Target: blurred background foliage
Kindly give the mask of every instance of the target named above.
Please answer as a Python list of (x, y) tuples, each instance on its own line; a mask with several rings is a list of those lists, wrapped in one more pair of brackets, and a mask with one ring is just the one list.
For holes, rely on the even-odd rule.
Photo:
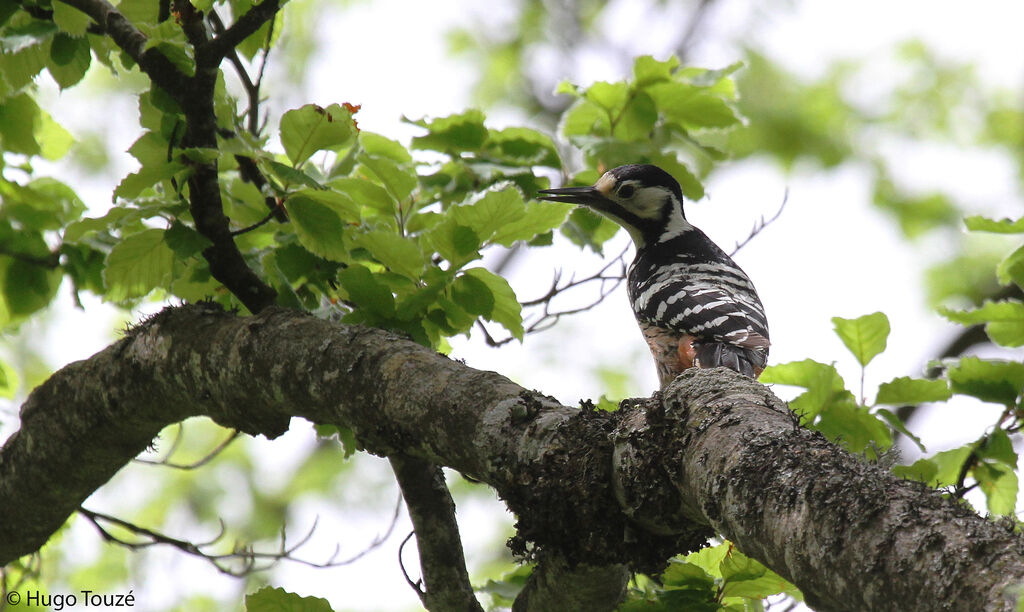
[[(419, 188), (443, 207), (424, 213), (422, 230), (433, 248), (458, 258), (458, 249), (428, 231), (453, 204), (508, 177), (528, 195), (550, 178), (592, 182), (599, 166), (648, 159), (672, 168), (693, 200), (722, 173), (749, 166), (770, 167), (784, 182), (858, 169), (869, 200), (921, 259), (920, 281), (931, 306), (962, 310), (993, 300), (1020, 300), (1020, 287), (1008, 256), (1020, 241), (1012, 233), (964, 232), (964, 217), (1019, 217), (1024, 166), (1024, 102), (1020, 81), (994, 81), (971, 58), (913, 39), (896, 41), (861, 57), (823, 58), (812, 70), (788, 64), (767, 41), (773, 15), (799, 14), (807, 3), (710, 0), (626, 2), (516, 0), (486, 7), (453, 2), (443, 35), (472, 110), (448, 108), (441, 119), (407, 120), (404, 133), (384, 134), (412, 148), (434, 171), (419, 177)], [(215, 541), (208, 553), (231, 553), (238, 544), (262, 551), (286, 550), (315, 526), (313, 536), (293, 556), (316, 563), (353, 558), (392, 530), (392, 536), (353, 565), (315, 571), (292, 561), (238, 579), (214, 572), (206, 562), (160, 545), (133, 551), (104, 543), (85, 516), (78, 515), (39, 555), (7, 570), (6, 579), (52, 592), (128, 591), (152, 610), (240, 610), (243, 596), (266, 584), (288, 584), (291, 591), (324, 594), (323, 584), (336, 579), (350, 592), (332, 594), (335, 610), (417, 609), (394, 561), (405, 524), (392, 525), (398, 493), (386, 464), (321, 437), (298, 422), (281, 441), (233, 439), (211, 461), (187, 470), (133, 463), (85, 505), (193, 542)], [(0, 276), (5, 290), (0, 388), (0, 437), (12, 434), (24, 395), (64, 362), (86, 356), (114, 339), (123, 323), (158, 307), (171, 290), (125, 302), (132, 310), (110, 310), (88, 292), (104, 286), (95, 260), (112, 238), (89, 225), (60, 253), (76, 294), (46, 262), (68, 222), (106, 215), (109, 194), (122, 178), (162, 156), (164, 141), (124, 154), (140, 135), (133, 118), (166, 141), (170, 128), (159, 121), (168, 103), (150, 94), (147, 80), (101, 37), (87, 33), (87, 46), (64, 33), (86, 28), (56, 2), (4, 3), (3, 20), (22, 11), (52, 11), (62, 30), (42, 31), (36, 21), (10, 22), (0, 37), (2, 179), (0, 212), (9, 222), (0, 233)], [(917, 408), (957, 393), (1006, 406), (999, 419), (944, 451), (897, 468), (996, 513), (1015, 514), (1017, 424), (1020, 388), (1016, 371), (980, 372), (974, 361), (958, 361), (938, 386), (939, 366), (924, 371), (927, 360), (974, 355), (1020, 362), (1019, 343), (996, 345), (983, 329), (990, 319), (951, 316), (965, 325), (944, 327), (919, 347), (920, 363), (904, 364), (873, 398), (841, 378), (833, 365), (807, 361), (775, 365), (767, 380), (804, 389), (793, 401), (811, 425), (875, 460), (897, 442), (912, 454), (915, 427), (944, 414)], [(370, 3), (291, 1), (275, 23), (275, 43), (268, 56), (260, 125), (278, 126), (288, 109), (297, 109), (316, 97), (315, 66), (332, 62), (374, 65), (375, 57), (325, 57), (338, 22), (360, 22)], [(721, 73), (672, 76), (679, 86), (715, 87), (729, 131), (679, 118), (663, 140), (634, 137), (596, 119), (600, 100), (617, 99), (616, 87), (642, 90), (636, 57), (647, 53), (670, 65), (720, 67)], [(762, 593), (781, 609), (798, 593), (723, 544), (675, 561), (661, 582), (638, 578), (632, 598), (677, 610), (685, 601), (753, 606)], [(524, 578), (503, 546), (513, 523), (489, 489), (451, 474), (449, 482), (460, 510), (472, 578), (497, 605), (507, 601)], [(335, 252), (316, 235), (316, 205), (295, 199), (296, 239), (261, 264), (278, 266), (298, 305), (309, 307), (329, 292), (334, 257), (365, 256), (371, 241)], [(969, 165), (959, 177), (909, 171), (905, 159), (934, 150), (976, 153), (982, 164), (1008, 165), (1014, 173), (1001, 202), (974, 183)], [(220, 447), (230, 433), (197, 419), (165, 431), (148, 457), (189, 466)], [(635, 370), (648, 366), (645, 352), (623, 348), (619, 360), (587, 363), (608, 407), (642, 387)], [(309, 181), (348, 178), (355, 164), (344, 152), (364, 153), (401, 175), (413, 159), (383, 139), (339, 149), (335, 164), (308, 169)], [(890, 321), (873, 315), (834, 323), (861, 372), (885, 346)], [(561, 229), (565, 239), (610, 258), (614, 225), (575, 211)], [(445, 336), (468, 331), (482, 312), (517, 336), (514, 319), (470, 300), (461, 304), (471, 316), (455, 321), (452, 312), (417, 339), (444, 347)], [(531, 337), (534, 367), (565, 366), (561, 347), (583, 329), (570, 318), (550, 331)], [(482, 261), (491, 272), (510, 278), (527, 265), (529, 249), (491, 234), (493, 252)], [(261, 197), (237, 180), (229, 185), (235, 219), (259, 220)], [(546, 219), (530, 234), (532, 247), (562, 241), (548, 231), (561, 220)], [(294, 163), (300, 155), (267, 135), (244, 143), (253, 149), (280, 145)], [(182, 231), (174, 252), (194, 258), (200, 244)], [(814, 280), (791, 274), (794, 309)], [(176, 294), (206, 292), (208, 280), (194, 273)], [(258, 42), (241, 50), (248, 67), (257, 68), (265, 55)], [(81, 348), (67, 347), (65, 338), (86, 326), (94, 337)], [(305, 180), (269, 163), (267, 173), (283, 183)], [(66, 130), (55, 120), (70, 104), (82, 109)], [(244, 97), (237, 77), (225, 70), (223, 90)], [(213, 5), (236, 16), (249, 5), (232, 1)], [(853, 333), (882, 338), (874, 347), (850, 340)], [(110, 534), (132, 541), (138, 536), (103, 522)], [(592, 75), (617, 74), (600, 93)], [(255, 250), (270, 242), (257, 232), (245, 240)], [(400, 327), (408, 322), (367, 316), (368, 322)], [(396, 86), (406, 97), (442, 95)], [(529, 126), (530, 133), (512, 133), (494, 126)], [(473, 332), (471, 341), (481, 346), (496, 339)], [(145, 228), (141, 218), (127, 218), (121, 227)], [(402, 279), (389, 278), (388, 289), (400, 296)], [(805, 231), (842, 233), (845, 228), (817, 226)], [(381, 89), (399, 77), (379, 71)], [(393, 40), (396, 56), (409, 58), (401, 40)], [(175, 202), (152, 202), (166, 216)], [(993, 381), (1011, 390), (993, 398)], [(77, 300), (92, 314), (89, 320), (74, 308)], [(244, 569), (237, 561), (225, 560), (225, 570)], [(366, 279), (349, 274), (349, 290)], [(451, 279), (436, 277), (425, 284), (438, 287)], [(44, 177), (59, 175), (72, 191)], [(38, 234), (21, 232), (26, 218)], [(188, 585), (166, 585), (168, 574)], [(985, 496), (971, 497), (972, 481)], [(470, 252), (489, 240), (479, 235)], [(400, 17), (403, 4), (386, 7)], [(64, 307), (42, 308), (58, 298)], [(404, 114), (401, 93), (393, 103)], [(645, 114), (631, 115), (642, 128)], [(303, 205), (311, 220), (302, 226)]]

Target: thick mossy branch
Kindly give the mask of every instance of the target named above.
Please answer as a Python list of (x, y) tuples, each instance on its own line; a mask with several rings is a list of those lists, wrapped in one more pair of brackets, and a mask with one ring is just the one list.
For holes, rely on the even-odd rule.
[(916, 483), (901, 481), (798, 426), (785, 406), (764, 386), (724, 370), (688, 371), (657, 397), (607, 413), (568, 407), (492, 372), (480, 372), (385, 331), (335, 324), (275, 307), (253, 317), (239, 317), (200, 305), (166, 310), (92, 358), (66, 366), (33, 392), (22, 408), (22, 427), (0, 450), (0, 564), (38, 549), (83, 500), (146, 447), (165, 425), (203, 414), (228, 427), (273, 437), (285, 431), (292, 416), (350, 427), (367, 451), (386, 456), (404, 455), (453, 468), (493, 486), (518, 516), (520, 533), (512, 544), (542, 561), (556, 557), (569, 573), (610, 572), (618, 565), (655, 572), (670, 555), (698, 547), (714, 528), (745, 552), (794, 582), (816, 608), (860, 610), (1011, 609), (1015, 586), (1024, 580), (1024, 540), (1007, 525), (983, 519), (962, 504)]

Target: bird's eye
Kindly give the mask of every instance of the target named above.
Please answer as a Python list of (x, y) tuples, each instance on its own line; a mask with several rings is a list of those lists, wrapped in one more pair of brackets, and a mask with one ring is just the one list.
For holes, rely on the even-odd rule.
[(619, 188), (617, 192), (618, 196), (622, 198), (629, 198), (634, 195), (635, 189), (633, 185), (626, 184)]

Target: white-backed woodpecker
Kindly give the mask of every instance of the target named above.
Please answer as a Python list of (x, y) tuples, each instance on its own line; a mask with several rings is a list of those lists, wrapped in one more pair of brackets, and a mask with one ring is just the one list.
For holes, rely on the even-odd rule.
[(690, 224), (684, 216), (682, 193), (678, 182), (667, 172), (654, 165), (624, 165), (608, 171), (592, 186), (541, 190), (538, 198), (583, 205), (613, 220), (628, 231), (636, 247), (636, 255), (628, 270), (627, 287), (632, 309), (656, 363), (662, 389), (684, 370), (691, 367), (708, 368), (723, 366), (755, 379), (766, 365), (770, 341), (764, 309), (753, 284), (740, 267), (699, 229)]

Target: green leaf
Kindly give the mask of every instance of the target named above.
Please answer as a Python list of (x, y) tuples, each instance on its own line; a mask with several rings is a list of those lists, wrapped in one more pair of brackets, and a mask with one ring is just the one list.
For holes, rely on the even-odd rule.
[(613, 114), (623, 108), (629, 95), (629, 90), (628, 85), (624, 82), (619, 82), (611, 83), (603, 81), (597, 81), (590, 86), (585, 93), (586, 99), (592, 102), (605, 111)]
[(714, 577), (700, 567), (692, 563), (684, 562), (677, 559), (671, 559), (668, 567), (663, 573), (661, 577), (662, 582), (665, 586), (688, 589), (694, 589), (711, 590), (715, 585)]
[(529, 241), (540, 235), (559, 227), (563, 224), (574, 207), (573, 205), (554, 202), (540, 202), (532, 201), (525, 205), (525, 211), (522, 217), (499, 228), (490, 239), (493, 243), (509, 246), (520, 240)]
[(423, 272), (425, 264), (423, 254), (419, 247), (414, 240), (400, 236), (396, 233), (384, 230), (374, 230), (357, 235), (354, 241), (355, 245), (365, 249), (378, 261), (391, 270), (415, 281), (419, 279)]
[(806, 419), (812, 419), (832, 403), (845, 399), (850, 394), (845, 388), (845, 383), (833, 365), (823, 364), (809, 359), (803, 361), (786, 363), (767, 367), (758, 379), (763, 383), (770, 383), (790, 385), (806, 388), (807, 392), (802, 394), (790, 403), (790, 408)]
[(50, 61), (48, 65), (48, 69), (54, 79), (62, 90), (70, 87), (80, 82), (87, 72), (91, 62), (91, 52), (89, 43), (85, 38), (72, 36), (64, 33), (58, 33), (52, 40), (50, 48)]
[[(448, 213), (458, 224), (470, 228), (481, 241), (485, 243), (499, 230), (524, 218), (525, 214), (525, 207), (522, 196), (518, 190), (506, 183), (489, 189), (480, 197), (468, 203), (452, 207)], [(514, 230), (510, 235), (515, 234)]]
[(47, 307), (55, 296), (63, 277), (59, 270), (52, 270), (29, 262), (16, 259), (2, 258), (0, 262), (0, 281), (2, 285), (3, 301), (7, 305), (0, 304), (0, 312), (6, 310), (6, 318), (19, 319)]
[(1024, 233), (1024, 217), (1013, 220), (1007, 218), (996, 220), (980, 216), (970, 216), (965, 219), (966, 228), (971, 231), (979, 231), (995, 233), (1013, 234)]
[(668, 120), (690, 128), (724, 128), (739, 125), (740, 121), (734, 110), (726, 101), (704, 88), (681, 82), (674, 81), (654, 84), (646, 89), (656, 103), (659, 110)]
[(25, 93), (5, 100), (0, 100), (0, 143), (4, 151), (29, 155), (38, 155), (41, 151), (35, 135), (34, 126), (42, 112), (31, 97)]
[(461, 113), (435, 119), (430, 121), (422, 120), (413, 123), (425, 128), (429, 131), (428, 135), (413, 137), (412, 144), (413, 149), (424, 149), (444, 152), (475, 151), (480, 150), (488, 136), (488, 131), (484, 124), (485, 116), (480, 110), (471, 109)]
[(330, 206), (305, 196), (298, 196), (287, 199), (285, 205), (300, 242), (310, 252), (329, 260), (343, 262), (348, 261), (350, 255), (342, 240), (346, 227), (336, 210)]
[(390, 289), (385, 285), (367, 268), (359, 264), (351, 264), (338, 273), (338, 281), (346, 292), (349, 300), (359, 308), (367, 310), (367, 315), (373, 320), (389, 319), (395, 315), (395, 301), (394, 296)]
[(495, 298), (488, 285), (474, 275), (462, 274), (455, 279), (451, 286), (451, 296), (453, 301), (470, 314), (487, 318), (491, 317), (495, 306)]
[(895, 466), (892, 471), (898, 476), (909, 478), (923, 482), (932, 487), (942, 487), (956, 484), (964, 463), (970, 454), (972, 449), (971, 445), (940, 452), (929, 458), (920, 459), (910, 466)]
[(654, 83), (671, 80), (673, 72), (679, 67), (679, 59), (675, 56), (670, 56), (668, 60), (664, 61), (659, 61), (648, 55), (638, 56), (634, 61), (633, 72), (635, 84), (639, 87), (644, 87)]
[(449, 217), (435, 225), (422, 235), (424, 245), (437, 253), (451, 264), (453, 268), (458, 269), (470, 261), (479, 257), (478, 249), (482, 246), (482, 241), (473, 229), (458, 223), (453, 218)]
[(260, 165), (265, 166), (270, 172), (274, 176), (283, 182), (286, 186), (295, 185), (303, 185), (315, 189), (324, 189), (322, 184), (305, 171), (299, 170), (287, 165), (271, 159), (260, 159)]
[(975, 452), (978, 457), (984, 459), (991, 459), (1002, 463), (1012, 469), (1016, 468), (1018, 460), (1018, 456), (1006, 431), (1002, 429), (995, 429), (992, 433), (984, 437)]
[(299, 108), (288, 111), (283, 115), (280, 124), (280, 139), (287, 155), (293, 166), (297, 167), (319, 150), (333, 150), (349, 143), (354, 137), (356, 133), (351, 113), (338, 104), (332, 104), (325, 109), (317, 105), (308, 104)]
[(212, 242), (193, 228), (187, 226), (180, 222), (175, 220), (165, 234), (164, 239), (175, 255), (179, 259), (186, 259), (196, 255), (206, 248), (212, 245)]
[(891, 428), (907, 437), (908, 439), (912, 440), (922, 453), (926, 452), (926, 449), (919, 437), (909, 430), (897, 414), (885, 408), (879, 408), (874, 413), (885, 420)]
[(245, 596), (245, 606), (246, 612), (334, 612), (329, 603), (326, 599), (312, 597), (302, 597), (294, 593), (288, 592), (281, 588), (273, 588), (268, 586), (262, 588), (255, 593)]
[(945, 401), (951, 397), (952, 393), (946, 381), (942, 380), (913, 379), (908, 377), (898, 377), (889, 382), (880, 384), (876, 400), (876, 403), (890, 405), (911, 405), (920, 403)]
[(714, 546), (707, 546), (697, 551), (687, 554), (684, 558), (686, 562), (693, 564), (702, 569), (710, 575), (716, 577), (721, 577), (721, 566), (722, 562), (733, 548), (732, 543), (727, 541)]
[(985, 331), (993, 341), (1002, 346), (1013, 347), (1024, 346), (1024, 303), (1017, 301), (1008, 300), (999, 302), (986, 302), (979, 308), (969, 311), (957, 311), (946, 308), (939, 308), (939, 313), (952, 321), (966, 325), (985, 324)]
[(346, 427), (328, 424), (316, 424), (314, 427), (318, 437), (326, 439), (336, 438), (341, 445), (343, 450), (343, 457), (347, 459), (353, 455), (360, 447), (352, 430)]
[(574, 243), (581, 247), (588, 246), (597, 253), (601, 254), (603, 245), (619, 231), (620, 227), (614, 222), (583, 207), (577, 207), (571, 211), (568, 219), (561, 227), (561, 233)]
[(723, 582), (720, 593), (720, 597), (740, 597), (756, 599), (761, 599), (779, 593), (795, 591), (795, 587), (757, 561), (750, 558), (733, 548), (721, 563)]
[(582, 97), (564, 113), (560, 121), (560, 132), (567, 137), (591, 135), (609, 135), (611, 130), (611, 120), (606, 111), (596, 104)]
[(658, 119), (658, 110), (654, 101), (645, 91), (634, 94), (622, 111), (616, 117), (613, 135), (621, 141), (650, 143), (649, 142)]
[(5, 361), (0, 360), (0, 398), (12, 399), (17, 391), (19, 382), (17, 373), (12, 366)]
[(352, 224), (358, 224), (361, 218), (359, 203), (355, 201), (346, 193), (332, 190), (314, 189), (300, 189), (288, 197), (286, 203), (294, 199), (307, 199), (323, 205), (331, 209), (342, 221)]
[(983, 401), (997, 403), (1009, 406), (1015, 404), (1024, 384), (1024, 363), (994, 360), (985, 360), (975, 357), (964, 357), (948, 368), (947, 373), (954, 393), (975, 397)]
[(1024, 246), (1021, 246), (1006, 257), (999, 264), (996, 271), (1000, 283), (1004, 285), (1008, 285), (1014, 281), (1018, 286), (1024, 287)]
[(364, 131), (359, 132), (359, 144), (362, 151), (369, 155), (377, 157), (385, 157), (399, 164), (406, 164), (413, 161), (410, 153), (403, 145), (396, 141), (375, 133)]
[(514, 292), (505, 279), (483, 268), (466, 269), (463, 274), (481, 281), (490, 291), (494, 298), (494, 307), (492, 313), (484, 318), (502, 324), (516, 339), (522, 341), (524, 334), (521, 311), (521, 306)]
[(108, 289), (105, 299), (114, 303), (144, 296), (157, 287), (168, 287), (171, 278), (174, 254), (164, 239), (164, 230), (156, 229), (149, 229), (127, 236), (115, 245), (107, 257), (104, 272), (104, 284)]
[(813, 427), (830, 439), (839, 442), (853, 453), (866, 453), (870, 458), (875, 458), (875, 448), (882, 450), (888, 449), (892, 444), (892, 435), (887, 424), (874, 415), (867, 409), (859, 405), (849, 397), (843, 400), (832, 402), (821, 411), (820, 417)]
[(42, 20), (32, 20), (25, 24), (6, 27), (0, 31), (0, 50), (5, 54), (15, 54), (30, 47), (41, 45), (51, 38), (57, 29), (52, 23), (48, 23)]
[(876, 312), (853, 319), (832, 318), (836, 333), (862, 366), (866, 366), (874, 357), (885, 349), (890, 329), (889, 321), (884, 313)]
[(1018, 489), (1018, 478), (1013, 467), (985, 462), (977, 464), (972, 468), (971, 473), (986, 496), (986, 502), (989, 513), (995, 515), (1013, 515), (1015, 511)]
[(407, 164), (397, 162), (389, 157), (373, 155), (364, 152), (357, 155), (356, 159), (359, 163), (380, 181), (395, 200), (402, 203), (409, 197), (418, 184), (418, 178), (414, 170)]
[(484, 146), (487, 155), (498, 158), (504, 162), (518, 165), (531, 166), (536, 165), (557, 168), (561, 166), (560, 158), (554, 143), (548, 135), (532, 129), (523, 127), (510, 127), (502, 130), (490, 131), (489, 136)]
[(393, 214), (396, 209), (396, 201), (385, 189), (375, 182), (364, 178), (340, 178), (332, 181), (329, 185), (332, 189), (344, 194), (359, 206), (365, 206), (386, 214)]
[(44, 177), (33, 180), (24, 186), (12, 183), (0, 184), (0, 200), (2, 204), (4, 216), (20, 225), (22, 230), (58, 230), (79, 218), (86, 208), (84, 204), (73, 190), (64, 183), (49, 177)]
[(65, 3), (61, 2), (54, 2), (52, 5), (54, 23), (63, 31), (74, 36), (85, 36), (88, 26), (92, 21), (89, 16)]

